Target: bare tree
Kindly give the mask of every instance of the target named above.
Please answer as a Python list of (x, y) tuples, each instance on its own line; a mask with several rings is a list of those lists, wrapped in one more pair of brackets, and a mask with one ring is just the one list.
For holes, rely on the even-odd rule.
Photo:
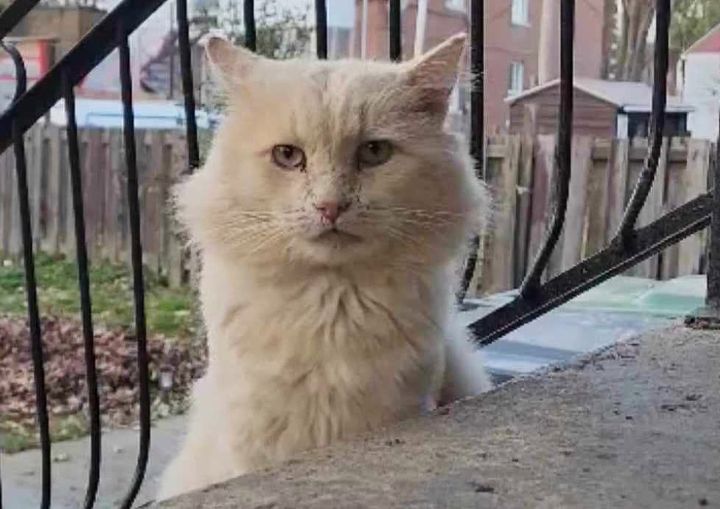
[(647, 43), (648, 33), (655, 16), (655, 0), (621, 0), (622, 8), (620, 18), (621, 23), (620, 38), (618, 42), (615, 65), (613, 71), (615, 80), (640, 81), (647, 61)]

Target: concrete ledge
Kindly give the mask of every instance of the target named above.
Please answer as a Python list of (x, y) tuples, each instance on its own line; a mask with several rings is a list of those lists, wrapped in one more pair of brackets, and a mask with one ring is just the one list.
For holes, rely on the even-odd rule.
[(381, 434), (309, 453), (276, 470), (257, 473), (156, 506), (167, 508), (372, 508), (579, 507), (675, 508), (720, 507), (720, 333), (699, 331), (676, 327), (623, 343), (564, 369), (510, 383), (483, 397), (455, 404), (431, 417), (409, 421)]

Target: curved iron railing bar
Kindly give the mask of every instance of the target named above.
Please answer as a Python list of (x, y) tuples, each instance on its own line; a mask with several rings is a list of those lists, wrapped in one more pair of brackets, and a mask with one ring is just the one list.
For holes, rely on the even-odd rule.
[(713, 210), (713, 191), (701, 195), (650, 224), (635, 231), (634, 243), (622, 249), (616, 244), (612, 244), (601, 251), (548, 281), (538, 289), (532, 300), (517, 298), (511, 302), (497, 309), (470, 325), (479, 345), (486, 346), (525, 324), (568, 301), (574, 297), (652, 256), (663, 249), (707, 227), (710, 223)]
[(401, 24), (401, 0), (390, 0), (389, 5), (389, 56), (391, 61), (398, 62), (402, 60), (402, 46), (401, 33), (402, 29)]
[(131, 248), (131, 260), (133, 280), (133, 292), (137, 349), (137, 362), (139, 385), (140, 429), (139, 448), (135, 473), (129, 490), (121, 505), (121, 509), (130, 509), (138, 493), (146, 472), (150, 443), (150, 400), (144, 293), (144, 280), (143, 276), (140, 213), (134, 119), (130, 62), (130, 52), (128, 42), (128, 32), (120, 21), (116, 31), (119, 53), (119, 70), (121, 86), (121, 96), (123, 107), (123, 129), (127, 175), (127, 187)]
[[(23, 135), (23, 131), (14, 119), (11, 124), (11, 134), (14, 151), (21, 225), (26, 293), (30, 334), (30, 343), (36, 399), (36, 408), (40, 439), (42, 461), (41, 500), (41, 508), (45, 509), (50, 507), (51, 499), (51, 444), (48, 413), (41, 325), (39, 311), (33, 249), (33, 242), (28, 190), (26, 160)], [(27, 83), (26, 69), (22, 56), (14, 46), (0, 42), (0, 47), (11, 56), (15, 69), (16, 87), (11, 109), (26, 91)]]
[(30, 10), (32, 10), (41, 0), (15, 0), (12, 4), (8, 5), (0, 14), (0, 39), (4, 39), (7, 34), (11, 32)]
[[(484, 60), (484, 2), (478, 1), (471, 2), (470, 23), (471, 28), (470, 33), (470, 61), (472, 80), (470, 115), (471, 128), (470, 149), (475, 165), (475, 171), (477, 178), (483, 179), (484, 165)], [(465, 298), (478, 263), (478, 251), (480, 247), (480, 235), (475, 235), (471, 240), (468, 256), (466, 260), (461, 285), (456, 296), (457, 303), (461, 304)]]
[(651, 118), (650, 125), (650, 143), (643, 167), (625, 211), (614, 242), (619, 242), (625, 247), (631, 242), (634, 235), (634, 229), (636, 222), (653, 184), (662, 148), (667, 98), (667, 77), (669, 62), (669, 32), (671, 17), (671, 0), (656, 0), (656, 13), (655, 22), (656, 26), (654, 60), (654, 77)]
[(176, 0), (176, 19), (178, 27), (178, 36), (179, 52), (186, 125), (186, 131), (188, 164), (187, 169), (191, 172), (198, 168), (200, 163), (196, 115), (196, 106), (192, 68), (192, 61), (189, 34), (187, 0)]
[(571, 176), (573, 107), (574, 40), (575, 0), (561, 0), (561, 16), (560, 96), (558, 138), (558, 144), (555, 154), (556, 178), (555, 199), (555, 207), (545, 241), (535, 259), (520, 288), (520, 298), (527, 299), (532, 299), (539, 288), (542, 275), (548, 263), (561, 234), (565, 219), (569, 194), (569, 183)]
[(252, 51), (256, 51), (257, 37), (254, 10), (254, 0), (244, 0), (243, 6), (244, 10), (243, 17), (245, 30), (244, 41), (244, 46)]
[(327, 8), (325, 0), (315, 0), (316, 35), (316, 54), (319, 59), (327, 59), (327, 39), (328, 35), (327, 24)]
[(101, 428), (92, 314), (92, 310), (85, 228), (82, 182), (78, 134), (75, 109), (75, 95), (70, 79), (66, 77), (63, 84), (63, 93), (67, 122), (67, 137), (75, 234), (76, 254), (77, 262), (85, 359), (87, 391), (90, 417), (90, 465), (84, 505), (85, 509), (91, 509), (95, 503), (99, 481), (101, 457)]
[(122, 21), (128, 33), (132, 32), (166, 0), (123, 0), (94, 26), (81, 40), (40, 79), (6, 109), (0, 116), (0, 154), (11, 144), (13, 122), (23, 132), (30, 128), (40, 118), (62, 97), (62, 83), (66, 74), (75, 86), (94, 68), (115, 49), (117, 43), (116, 36), (116, 28)]

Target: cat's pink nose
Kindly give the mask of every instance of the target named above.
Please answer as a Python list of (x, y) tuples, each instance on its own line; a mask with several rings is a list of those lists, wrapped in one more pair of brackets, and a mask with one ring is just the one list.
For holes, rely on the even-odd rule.
[(315, 204), (315, 208), (320, 214), (323, 222), (334, 224), (337, 220), (339, 216), (349, 208), (349, 203), (341, 203), (333, 201), (326, 201)]

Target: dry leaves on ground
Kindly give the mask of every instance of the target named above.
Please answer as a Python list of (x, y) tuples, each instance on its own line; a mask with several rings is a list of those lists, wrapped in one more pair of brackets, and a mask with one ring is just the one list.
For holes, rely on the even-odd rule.
[[(82, 327), (73, 320), (49, 317), (42, 319), (42, 334), (44, 353), (45, 381), (49, 412), (52, 418), (88, 413), (85, 354)], [(137, 343), (132, 333), (121, 330), (106, 330), (99, 328), (94, 334), (100, 405), (104, 422), (113, 425), (129, 425), (137, 419), (138, 389)], [(21, 319), (0, 317), (0, 415), (2, 419), (24, 426), (33, 426), (35, 418), (35, 392), (32, 359), (27, 321)], [(148, 349), (152, 399), (155, 406), (162, 406), (166, 412), (175, 412), (184, 406), (192, 381), (200, 376), (204, 368), (206, 355), (205, 348), (195, 341), (170, 340), (162, 337), (148, 338)]]

